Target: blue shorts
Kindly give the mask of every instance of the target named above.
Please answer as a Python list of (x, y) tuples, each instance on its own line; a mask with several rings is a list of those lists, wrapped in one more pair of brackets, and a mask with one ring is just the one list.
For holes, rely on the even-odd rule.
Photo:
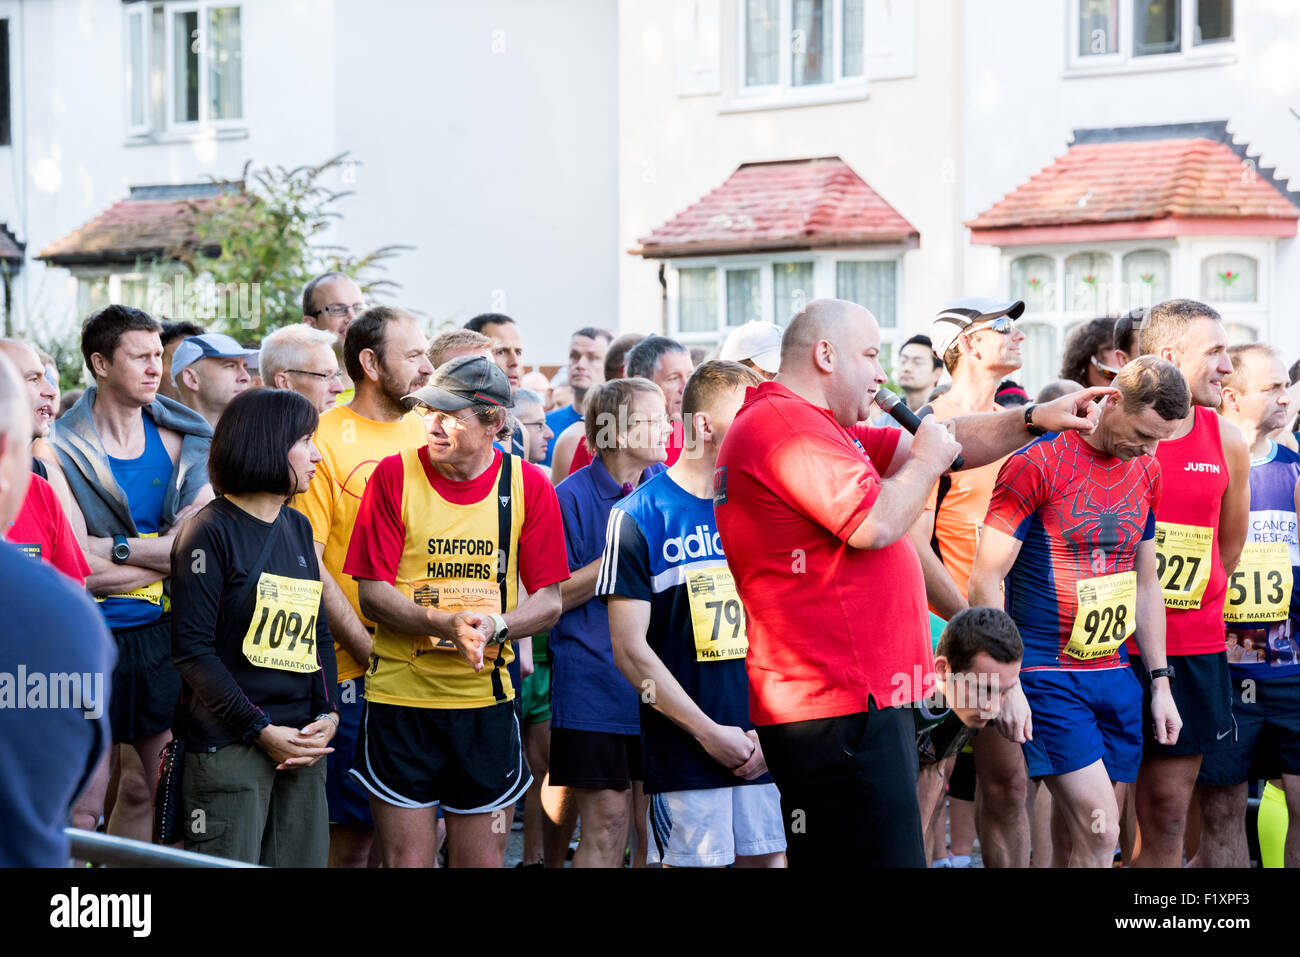
[(1030, 778), (1064, 774), (1085, 768), (1101, 758), (1112, 782), (1135, 782), (1142, 755), (1142, 689), (1130, 667), (1088, 670), (1039, 670), (1020, 673), (1021, 684), (1032, 712), (1032, 740), (1022, 745)]
[(1275, 778), (1282, 774), (1300, 774), (1300, 675), (1253, 680), (1233, 674), (1232, 713), (1237, 725), (1237, 736), (1231, 747), (1225, 750), (1207, 753), (1203, 757), (1198, 783), (1213, 786), (1229, 786), (1260, 778)]
[(340, 725), (330, 745), (335, 749), (327, 758), (326, 795), (330, 823), (354, 828), (373, 829), (368, 791), (348, 773), (354, 760), (364, 707), (362, 678), (354, 678), (338, 683)]

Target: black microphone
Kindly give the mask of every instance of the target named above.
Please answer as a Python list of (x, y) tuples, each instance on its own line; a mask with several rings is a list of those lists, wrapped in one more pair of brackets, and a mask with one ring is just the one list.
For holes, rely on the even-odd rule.
[[(875, 404), (888, 414), (902, 427), (914, 436), (921, 423), (921, 419), (896, 395), (889, 390), (881, 387), (875, 395)], [(964, 466), (964, 459), (959, 453), (949, 468), (953, 471), (961, 470)]]

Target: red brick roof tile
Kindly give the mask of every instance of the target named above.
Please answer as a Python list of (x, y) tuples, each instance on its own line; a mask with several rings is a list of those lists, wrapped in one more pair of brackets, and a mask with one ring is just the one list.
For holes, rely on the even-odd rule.
[(1267, 180), (1259, 176), (1228, 145), (1198, 138), (1080, 144), (1071, 146), (1063, 156), (965, 225), (975, 230), (1124, 222), (1180, 217), (1295, 220), (1300, 211)]
[(813, 247), (915, 242), (920, 233), (838, 156), (786, 161), (743, 164), (722, 185), (639, 241), (643, 246), (634, 252), (648, 258), (754, 251), (761, 249), (804, 249)]
[(129, 199), (118, 202), (82, 227), (45, 247), (36, 258), (58, 265), (70, 265), (97, 262), (133, 262), (137, 259), (160, 257), (177, 248), (192, 247), (198, 243), (190, 203), (201, 209), (213, 203), (214, 199), (174, 200), (151, 200)]

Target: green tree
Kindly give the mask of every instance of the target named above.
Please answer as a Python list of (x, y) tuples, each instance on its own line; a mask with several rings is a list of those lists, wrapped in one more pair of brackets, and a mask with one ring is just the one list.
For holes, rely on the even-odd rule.
[(330, 190), (325, 184), (326, 175), (345, 166), (346, 152), (316, 166), (262, 168), (250, 174), (251, 160), (246, 163), (238, 180), (213, 179), (224, 189), (216, 199), (189, 202), (198, 243), (173, 253), (189, 270), (203, 293), (210, 283), (215, 295), (195, 317), (215, 331), (225, 331), (248, 343), (258, 343), (264, 335), (278, 327), (300, 321), (302, 289), (312, 277), (326, 271), (341, 271), (354, 279), (367, 297), (386, 294), (399, 287), (393, 280), (376, 276), (386, 269), (385, 262), (410, 246), (388, 245), (358, 256), (341, 247), (314, 243), (313, 239), (343, 214), (332, 207), (351, 192)]

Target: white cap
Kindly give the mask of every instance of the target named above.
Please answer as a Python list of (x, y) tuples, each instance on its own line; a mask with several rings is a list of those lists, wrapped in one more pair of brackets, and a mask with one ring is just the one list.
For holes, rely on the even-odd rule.
[(720, 349), (719, 359), (731, 361), (750, 360), (763, 371), (773, 374), (779, 373), (783, 330), (774, 324), (760, 321), (750, 321), (730, 332)]
[(953, 300), (945, 304), (931, 324), (929, 333), (934, 354), (941, 359), (958, 336), (975, 324), (996, 319), (1004, 315), (1015, 321), (1024, 311), (1026, 305), (1022, 300), (1002, 301), (978, 297)]

